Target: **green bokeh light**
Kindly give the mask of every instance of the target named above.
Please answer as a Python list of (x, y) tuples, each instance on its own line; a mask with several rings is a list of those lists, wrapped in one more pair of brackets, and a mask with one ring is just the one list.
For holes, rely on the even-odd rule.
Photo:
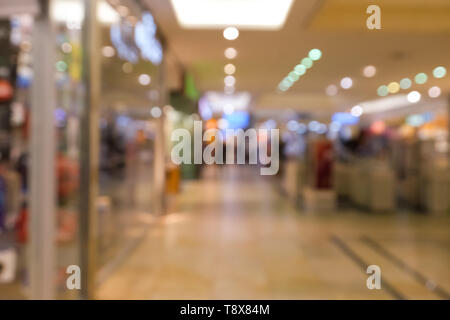
[(299, 64), (294, 68), (294, 72), (298, 74), (300, 76), (304, 75), (306, 72), (306, 67), (304, 65), (300, 64)]
[(445, 76), (447, 72), (446, 68), (442, 66), (438, 66), (440, 67), (436, 67), (433, 71), (433, 76), (436, 78), (441, 78), (445, 77)]
[(288, 77), (289, 77), (290, 80), (294, 82), (299, 80), (299, 76), (296, 72), (292, 71), (293, 72), (290, 72)]
[(428, 78), (426, 74), (424, 73), (418, 73), (415, 77), (415, 82), (418, 84), (422, 84), (426, 83)]
[(409, 89), (411, 87), (412, 83), (412, 82), (409, 78), (405, 78), (400, 81), (400, 88), (403, 89)]
[(315, 61), (319, 60), (322, 56), (322, 54), (321, 50), (317, 49), (314, 49), (310, 50), (310, 51), (308, 55), (311, 60)]
[(63, 61), (58, 61), (56, 64), (56, 69), (61, 72), (63, 72), (67, 70), (67, 64)]
[(305, 66), (306, 69), (308, 69), (312, 67), (313, 66), (313, 62), (312, 59), (308, 58), (303, 58), (301, 62), (302, 65)]
[(382, 97), (387, 96), (389, 92), (388, 87), (385, 85), (380, 86), (377, 90), (377, 94)]

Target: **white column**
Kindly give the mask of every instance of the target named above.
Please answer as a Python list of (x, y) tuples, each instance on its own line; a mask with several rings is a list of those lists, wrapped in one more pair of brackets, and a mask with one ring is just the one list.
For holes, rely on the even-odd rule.
[(30, 172), (30, 204), (29, 208), (30, 214), (30, 253), (29, 259), (31, 287), (31, 299), (53, 299), (55, 295), (54, 283), (56, 279), (55, 248), (55, 230), (56, 226), (55, 213), (55, 136), (54, 115), (55, 99), (54, 60), (55, 39), (49, 16), (49, 0), (41, 0), (41, 13), (36, 18), (33, 33), (33, 59), (34, 75), (32, 89), (31, 112)]
[(101, 69), (100, 60), (101, 56), (99, 24), (97, 20), (97, 10), (98, 0), (84, 0), (85, 10), (85, 20), (83, 26), (83, 41), (84, 53), (83, 63), (84, 75), (83, 79), (86, 89), (86, 102), (83, 110), (81, 140), (81, 170), (80, 193), (80, 245), (81, 267), (81, 298), (86, 299), (94, 299), (96, 286), (98, 246), (97, 245), (98, 238), (97, 225), (97, 211), (96, 204), (98, 196), (99, 158), (100, 139), (99, 124), (99, 107), (101, 88)]

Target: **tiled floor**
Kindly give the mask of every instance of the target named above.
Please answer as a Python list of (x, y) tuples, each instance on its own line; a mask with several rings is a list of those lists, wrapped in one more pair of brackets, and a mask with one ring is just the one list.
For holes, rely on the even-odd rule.
[[(308, 214), (295, 209), (278, 193), (272, 184), (247, 169), (229, 169), (218, 170), (206, 179), (186, 183), (171, 212), (149, 230), (143, 242), (99, 288), (97, 298), (104, 299), (396, 299), (430, 299), (449, 298), (450, 286), (450, 219), (446, 217), (434, 217), (409, 214), (374, 214), (347, 211), (324, 215)], [(373, 264), (381, 266), (382, 290), (367, 290), (365, 266)]]

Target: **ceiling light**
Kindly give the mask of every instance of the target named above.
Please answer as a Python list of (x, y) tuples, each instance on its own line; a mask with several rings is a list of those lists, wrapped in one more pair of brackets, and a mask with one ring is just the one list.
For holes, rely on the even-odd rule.
[(123, 72), (128, 74), (132, 72), (133, 70), (133, 65), (129, 62), (127, 62), (123, 64), (122, 67)]
[(428, 78), (426, 74), (424, 73), (418, 73), (415, 77), (415, 82), (418, 84), (423, 84), (427, 82), (427, 78)]
[(407, 99), (410, 103), (415, 103), (419, 102), (421, 98), (421, 94), (417, 91), (413, 91), (408, 94)]
[(232, 25), (236, 26), (243, 29), (270, 29), (274, 30), (279, 29), (283, 26), (290, 10), (293, 0), (235, 0), (231, 1), (217, 0), (170, 0), (180, 26), (184, 28), (221, 28)]
[(115, 9), (105, 1), (100, 1), (102, 2), (99, 2), (97, 13), (97, 17), (100, 22), (104, 24), (112, 24), (120, 22), (120, 16), (117, 11), (113, 10)]
[(236, 58), (237, 54), (237, 50), (234, 48), (230, 47), (226, 49), (224, 53), (226, 58), (228, 59), (232, 59)]
[(226, 64), (224, 68), (224, 72), (229, 75), (231, 75), (235, 73), (236, 69), (236, 67), (232, 64)]
[(411, 87), (412, 83), (412, 82), (409, 78), (405, 78), (400, 81), (400, 88), (403, 89), (409, 89)]
[(382, 98), (378, 98), (374, 100), (362, 102), (358, 104), (363, 108), (365, 114), (381, 114), (388, 111), (397, 109), (406, 108), (410, 108), (410, 103), (407, 99), (407, 94), (398, 94), (391, 96)]
[(156, 118), (160, 118), (162, 114), (162, 112), (161, 108), (160, 108), (156, 106), (151, 109), (151, 113), (152, 117)]
[(338, 87), (336, 85), (332, 84), (330, 85), (326, 88), (326, 94), (329, 96), (333, 96), (337, 95), (338, 91)]
[(311, 60), (316, 61), (320, 59), (322, 55), (322, 54), (321, 50), (317, 49), (314, 49), (310, 50), (310, 51), (308, 55)]
[(138, 79), (138, 80), (141, 85), (146, 86), (150, 84), (151, 82), (151, 77), (147, 74), (141, 74)]
[(283, 84), (285, 83), (281, 83), (278, 85), (278, 89), (283, 92), (287, 91), (290, 87), (290, 86)]
[(441, 66), (437, 67), (433, 70), (433, 76), (436, 78), (443, 78), (446, 74), (447, 72), (445, 67)]
[(314, 63), (313, 60), (319, 60), (322, 55), (321, 51), (318, 49), (311, 49), (307, 57), (303, 58), (301, 61), (301, 63), (296, 65), (293, 70), (289, 72), (288, 76), (283, 79), (278, 86), (278, 89), (282, 91), (287, 91), (291, 87), (293, 83), (299, 80), (300, 76), (304, 75), (308, 69), (312, 67)]
[(345, 77), (341, 80), (340, 84), (343, 89), (347, 89), (346, 90), (351, 88), (353, 84), (353, 80), (349, 77)]
[(400, 90), (400, 86), (399, 83), (395, 82), (391, 82), (388, 86), (388, 89), (389, 93), (395, 94), (396, 93)]
[(382, 97), (384, 97), (388, 95), (389, 91), (388, 87), (385, 85), (381, 85), (383, 86), (378, 87), (377, 92), (378, 95)]
[(234, 86), (236, 82), (236, 80), (234, 76), (233, 76), (230, 75), (225, 77), (224, 82), (226, 86)]
[(307, 57), (302, 59), (301, 64), (307, 69), (311, 68), (313, 64), (313, 60), (309, 58), (308, 59)]
[(102, 55), (107, 58), (110, 58), (114, 56), (115, 54), (115, 49), (113, 47), (109, 46), (104, 46), (102, 49)]
[(59, 22), (75, 24), (79, 25), (84, 19), (84, 8), (82, 3), (78, 1), (74, 0), (69, 0), (65, 1), (51, 1), (51, 14), (52, 20)]
[(355, 117), (360, 117), (363, 113), (363, 108), (361, 106), (358, 105), (354, 106), (351, 110), (351, 115)]
[(441, 90), (438, 86), (434, 86), (429, 89), (428, 93), (431, 98), (436, 98), (440, 96), (441, 94)]
[(376, 69), (375, 66), (371, 65), (367, 65), (369, 66), (364, 67), (363, 71), (363, 75), (368, 78), (374, 77), (376, 73)]
[(293, 82), (295, 82), (299, 80), (299, 75), (294, 71), (293, 71), (289, 73), (288, 78)]
[(72, 45), (70, 43), (66, 42), (65, 42), (61, 45), (61, 49), (64, 53), (68, 54), (72, 52)]
[(234, 40), (238, 38), (239, 36), (239, 31), (237, 28), (233, 27), (228, 27), (223, 31), (223, 35), (225, 39), (230, 40)]
[(304, 75), (306, 72), (306, 67), (304, 65), (300, 64), (299, 64), (294, 68), (294, 72), (295, 72), (300, 76)]

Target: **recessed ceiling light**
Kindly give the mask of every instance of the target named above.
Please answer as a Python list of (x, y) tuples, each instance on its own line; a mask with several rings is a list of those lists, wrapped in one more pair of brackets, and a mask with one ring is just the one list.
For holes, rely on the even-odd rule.
[(431, 98), (436, 98), (440, 96), (441, 94), (441, 90), (438, 86), (434, 86), (429, 89), (428, 93)]
[(311, 60), (315, 61), (319, 60), (322, 56), (322, 54), (321, 50), (317, 49), (314, 49), (310, 50), (310, 51), (308, 55)]
[(344, 77), (341, 81), (340, 83), (342, 88), (345, 89), (349, 89), (351, 88), (353, 84), (353, 80), (349, 77)]
[(231, 63), (226, 65), (225, 64), (224, 71), (225, 73), (229, 75), (231, 75), (235, 73), (236, 69), (236, 67), (232, 64)]
[(300, 76), (304, 75), (306, 72), (306, 67), (304, 65), (300, 64), (299, 64), (294, 68), (294, 72), (295, 72)]
[(330, 85), (326, 88), (326, 94), (329, 96), (333, 96), (337, 95), (338, 91), (338, 87), (336, 85), (332, 84)]
[(433, 70), (433, 76), (436, 78), (443, 78), (446, 74), (447, 72), (445, 67), (441, 66), (437, 67)]
[(279, 29), (283, 26), (285, 22), (293, 2), (293, 0), (235, 0), (231, 1), (217, 0), (171, 0), (178, 22), (182, 28), (221, 28), (232, 25), (244, 29), (270, 29), (274, 30)]
[(377, 92), (378, 95), (382, 97), (384, 97), (388, 95), (389, 94), (389, 90), (387, 86), (385, 85), (381, 85), (383, 86), (378, 87)]
[(375, 76), (376, 72), (376, 70), (375, 66), (371, 65), (367, 65), (369, 66), (364, 67), (363, 71), (363, 75), (368, 78), (370, 78), (374, 76)]
[(313, 64), (313, 60), (307, 57), (302, 59), (301, 64), (307, 68), (307, 69), (311, 68)]
[(235, 77), (234, 77), (230, 75), (225, 77), (224, 82), (226, 86), (234, 86), (236, 81)]
[(415, 77), (415, 82), (418, 84), (422, 84), (426, 83), (428, 78), (426, 74), (424, 73), (418, 73)]
[(293, 71), (289, 73), (288, 78), (293, 82), (295, 82), (299, 80), (299, 75), (294, 71)]
[(110, 58), (114, 56), (115, 54), (115, 49), (113, 47), (109, 46), (104, 46), (102, 49), (102, 55), (107, 58)]
[(354, 106), (351, 110), (351, 115), (355, 117), (360, 117), (363, 113), (363, 108), (361, 106), (358, 105)]
[(409, 89), (411, 87), (412, 83), (412, 82), (409, 78), (405, 78), (400, 81), (400, 88), (403, 89)]
[(288, 76), (283, 79), (278, 86), (278, 89), (284, 92), (288, 90), (292, 86), (294, 82), (298, 81), (300, 77), (304, 75), (308, 69), (312, 67), (315, 61), (320, 59), (323, 53), (318, 49), (311, 49), (309, 52), (308, 57), (304, 57), (301, 61), (301, 63), (296, 65), (293, 70), (289, 72)]
[(236, 58), (237, 54), (237, 50), (234, 48), (230, 47), (226, 49), (224, 53), (226, 58), (228, 59), (232, 59)]
[(149, 85), (151, 82), (151, 77), (149, 75), (145, 74), (141, 74), (138, 79), (139, 83), (144, 86)]
[(411, 103), (415, 103), (419, 102), (421, 98), (421, 94), (417, 91), (414, 91), (410, 92), (407, 96), (407, 100)]
[(102, 1), (98, 3), (97, 17), (98, 19), (101, 23), (106, 24), (112, 24), (120, 22), (120, 16), (118, 12), (107, 2), (106, 1)]
[(161, 108), (160, 108), (156, 106), (151, 109), (151, 113), (152, 117), (156, 118), (160, 118), (162, 114), (162, 112)]
[(389, 82), (388, 89), (389, 93), (395, 94), (396, 93), (400, 90), (400, 86), (399, 83), (395, 82), (391, 82), (390, 84)]
[(238, 38), (239, 36), (239, 31), (237, 28), (233, 27), (228, 27), (223, 31), (223, 35), (225, 39), (230, 40), (234, 40)]

